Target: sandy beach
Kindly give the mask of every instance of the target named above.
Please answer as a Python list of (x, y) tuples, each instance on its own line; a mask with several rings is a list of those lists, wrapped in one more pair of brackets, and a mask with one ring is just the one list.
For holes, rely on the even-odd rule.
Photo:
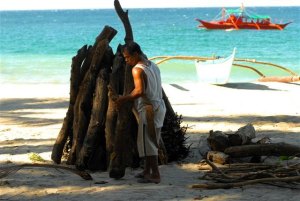
[[(279, 187), (263, 184), (250, 185), (238, 188), (209, 190), (190, 189), (189, 185), (208, 182), (199, 178), (205, 173), (199, 170), (199, 162), (202, 158), (200, 154), (203, 149), (209, 130), (234, 131), (248, 123), (252, 123), (256, 131), (256, 138), (260, 139), (265, 136), (269, 136), (272, 142), (284, 142), (300, 146), (300, 83), (250, 82), (252, 83), (232, 83), (220, 86), (194, 83), (181, 85), (173, 84), (164, 84), (164, 89), (175, 111), (183, 116), (182, 126), (187, 126), (188, 143), (191, 147), (190, 155), (183, 161), (160, 166), (163, 181), (159, 184), (138, 184), (134, 175), (142, 170), (127, 168), (125, 177), (120, 180), (110, 179), (107, 172), (92, 172), (93, 181), (86, 181), (78, 176), (67, 171), (49, 168), (24, 168), (0, 180), (0, 200), (88, 200), (191, 200), (218, 201), (245, 200), (249, 201), (278, 200), (300, 200), (300, 190)], [(68, 107), (69, 85), (14, 85), (8, 84), (0, 86), (0, 166), (3, 167), (15, 164), (32, 163), (29, 157), (30, 152), (37, 153), (44, 159), (45, 163), (52, 164), (50, 157), (53, 144), (60, 129)]]

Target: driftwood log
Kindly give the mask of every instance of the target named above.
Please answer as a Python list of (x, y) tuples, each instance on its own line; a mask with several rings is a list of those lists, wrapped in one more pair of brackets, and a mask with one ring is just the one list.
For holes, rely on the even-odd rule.
[(80, 77), (81, 64), (86, 57), (88, 52), (87, 45), (85, 45), (79, 50), (78, 51), (76, 56), (72, 58), (71, 72), (70, 87), (70, 94), (69, 105), (67, 113), (65, 118), (64, 119), (63, 124), (52, 150), (52, 154), (51, 157), (54, 162), (59, 164), (61, 162), (61, 158), (63, 153), (63, 150), (69, 136), (72, 135), (73, 131), (74, 108), (79, 86), (80, 85), (79, 80), (80, 80), (79, 75)]
[[(95, 43), (91, 46), (83, 46), (72, 59), (70, 87), (70, 98), (69, 107), (61, 129), (53, 147), (51, 158), (57, 164), (61, 163), (63, 152), (67, 159), (67, 164), (74, 165), (80, 170), (88, 169), (93, 170), (108, 170), (110, 177), (118, 179), (124, 176), (126, 167), (138, 167), (140, 163), (137, 151), (136, 139), (137, 137), (137, 122), (132, 111), (133, 102), (127, 102), (118, 112), (114, 106), (113, 101), (120, 95), (127, 95), (133, 90), (134, 86), (131, 71), (132, 67), (126, 65), (122, 53), (123, 45), (119, 45), (115, 54), (109, 44), (110, 42), (117, 33), (117, 31), (111, 27), (105, 26), (101, 33), (96, 37)], [(159, 152), (160, 163), (182, 159), (187, 156), (189, 149), (185, 144), (185, 136), (186, 128), (180, 126), (182, 118), (175, 113), (164, 91), (163, 96), (167, 108), (167, 112), (162, 130), (162, 137)], [(133, 32), (128, 17), (128, 11), (124, 12), (117, 0), (114, 1), (115, 9), (124, 26), (126, 35), (124, 39), (125, 43), (133, 41)]]
[(222, 152), (227, 148), (231, 146), (243, 145), (252, 143), (251, 140), (256, 137), (255, 136), (255, 130), (252, 124), (248, 124), (238, 129), (235, 133), (229, 134), (225, 133), (221, 131), (215, 131), (211, 130), (209, 133), (209, 137), (207, 139), (208, 143), (213, 151), (220, 151)]
[(285, 83), (294, 82), (299, 82), (300, 80), (300, 76), (284, 76), (280, 77), (276, 76), (272, 76), (268, 77), (262, 77), (258, 79), (258, 81), (263, 82), (281, 82)]
[[(137, 129), (135, 118), (132, 112), (133, 102), (126, 102), (118, 112), (117, 118), (116, 125), (115, 129), (110, 133), (106, 133), (106, 137), (107, 136), (113, 135), (115, 138), (109, 137), (115, 141), (111, 142), (114, 145), (113, 148), (109, 154), (109, 173), (110, 177), (115, 178), (120, 178), (124, 176), (125, 172), (125, 168), (128, 166), (132, 166), (133, 162), (132, 159), (137, 158), (136, 150), (134, 141), (131, 139), (136, 139)], [(125, 32), (125, 43), (132, 41), (134, 41), (131, 27), (128, 16), (128, 12), (124, 12), (119, 2), (115, 0), (115, 7), (116, 11), (124, 26)], [(132, 66), (126, 65), (124, 60), (121, 60), (122, 65), (125, 69), (124, 74), (124, 78), (123, 87), (122, 91), (116, 91), (122, 95), (128, 95), (134, 88), (133, 78), (131, 74)], [(117, 55), (122, 55), (121, 48), (118, 48)], [(118, 66), (119, 64), (119, 60), (116, 60)], [(109, 99), (109, 103), (114, 100)], [(111, 77), (111, 79), (116, 80), (115, 78)], [(111, 75), (116, 75), (115, 73)], [(115, 123), (114, 121), (110, 123)]]
[(229, 155), (232, 157), (238, 157), (259, 156), (299, 156), (300, 154), (300, 147), (298, 146), (293, 145), (285, 143), (271, 143), (269, 144), (255, 144), (249, 145), (237, 146), (229, 147), (224, 150), (224, 153)]
[(283, 143), (270, 143), (270, 139), (267, 137), (263, 138), (255, 143), (251, 141), (256, 137), (254, 126), (252, 124), (248, 124), (238, 129), (235, 133), (227, 134), (221, 131), (213, 131), (211, 130), (207, 141), (212, 151), (207, 152), (206, 157), (207, 159), (220, 164), (231, 163), (239, 159), (254, 162), (258, 162), (261, 160), (261, 156), (300, 156), (300, 147), (294, 145)]

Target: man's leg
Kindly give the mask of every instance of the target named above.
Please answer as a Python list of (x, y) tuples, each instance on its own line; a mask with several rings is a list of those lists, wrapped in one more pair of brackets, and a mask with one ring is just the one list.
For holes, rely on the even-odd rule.
[(149, 156), (151, 163), (150, 161), (151, 165), (151, 171), (152, 169), (151, 175), (151, 179), (153, 179), (159, 183), (160, 181), (160, 174), (158, 166), (158, 157), (157, 155), (155, 156)]
[(151, 174), (145, 174), (144, 178), (138, 182), (145, 183), (160, 183), (160, 175), (158, 165), (158, 156), (146, 156), (146, 161), (149, 162), (150, 168), (150, 170)]
[(143, 173), (145, 177), (150, 176), (151, 170), (151, 161), (150, 161), (148, 156), (146, 156), (144, 160), (145, 160), (144, 163), (144, 170)]

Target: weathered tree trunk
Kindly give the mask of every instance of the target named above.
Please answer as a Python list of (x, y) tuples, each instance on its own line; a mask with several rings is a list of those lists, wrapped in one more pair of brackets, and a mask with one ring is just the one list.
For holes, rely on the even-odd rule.
[[(93, 170), (94, 169), (99, 169), (106, 170), (106, 166), (105, 135), (104, 131), (105, 123), (105, 116), (107, 109), (107, 96), (108, 92), (107, 88), (108, 80), (108, 69), (103, 67), (100, 71), (97, 78), (95, 93), (94, 97), (91, 117), (86, 135), (84, 141), (83, 145), (80, 151), (78, 159), (76, 161), (76, 167), (82, 170), (88, 168), (88, 162), (91, 161), (89, 169)], [(89, 160), (96, 155), (100, 155), (95, 158), (99, 160)], [(98, 150), (96, 151), (93, 153), (94, 150)]]
[(279, 155), (288, 156), (292, 156), (299, 155), (300, 153), (300, 147), (298, 146), (288, 144), (284, 143), (276, 143), (272, 144), (260, 144), (246, 145), (229, 147), (224, 150), (224, 153), (229, 155), (232, 157), (239, 157), (258, 156), (281, 156)]
[[(132, 102), (126, 102), (118, 112), (115, 133), (107, 133), (106, 136), (113, 136), (114, 140), (114, 145), (110, 155), (109, 169), (109, 173), (110, 177), (115, 178), (120, 178), (124, 176), (126, 166), (130, 165), (133, 161), (134, 156), (136, 153), (136, 141), (134, 141), (137, 132), (135, 118), (132, 112), (133, 104)], [(133, 41), (133, 37), (132, 30), (128, 17), (128, 12), (124, 12), (120, 5), (119, 1), (114, 1), (115, 9), (124, 26), (126, 35), (124, 39), (126, 43)], [(129, 94), (134, 88), (133, 80), (131, 72), (132, 67), (124, 64), (122, 65), (125, 66), (125, 71), (124, 86), (123, 95)], [(122, 53), (120, 47), (117, 54), (121, 55)]]
[[(118, 98), (118, 94), (122, 94), (123, 92), (124, 80), (124, 60), (122, 56), (120, 54), (120, 50), (118, 50), (114, 58), (112, 67), (112, 71), (110, 76), (109, 85), (110, 89), (108, 93), (108, 107), (106, 116), (105, 131), (106, 144), (107, 158), (107, 163), (109, 163), (110, 159), (110, 155), (112, 154), (114, 150), (115, 138), (115, 133), (118, 116), (118, 112), (113, 102)], [(120, 45), (119, 48), (117, 49), (120, 49)]]
[(108, 41), (103, 39), (98, 45), (96, 51), (97, 53), (94, 54), (91, 66), (84, 78), (80, 87), (77, 99), (75, 105), (74, 110), (73, 133), (73, 138), (71, 151), (70, 151), (67, 163), (70, 164), (75, 164), (76, 158), (79, 154), (87, 130), (91, 112), (92, 104), (92, 98), (94, 91), (96, 76), (95, 76), (99, 71), (99, 64), (102, 58), (101, 58), (104, 54), (106, 49), (108, 46)]
[(213, 151), (219, 151), (223, 152), (226, 148), (230, 146), (229, 143), (228, 137), (221, 131), (215, 131), (211, 130), (209, 133), (209, 137), (207, 139), (209, 145)]
[(61, 161), (62, 153), (68, 137), (73, 132), (73, 128), (74, 110), (74, 106), (78, 92), (79, 87), (80, 83), (80, 73), (81, 65), (83, 61), (86, 57), (88, 53), (87, 44), (80, 49), (78, 51), (76, 56), (72, 58), (71, 72), (70, 89), (70, 97), (68, 110), (64, 119), (63, 124), (52, 150), (51, 158), (55, 163), (59, 164)]
[(80, 72), (79, 80), (78, 82), (79, 86), (80, 86), (85, 76), (87, 71), (89, 70), (91, 62), (92, 62), (93, 54), (94, 54), (94, 50), (93, 46), (90, 45), (87, 50), (87, 55), (81, 67)]
[(127, 43), (134, 40), (133, 34), (130, 22), (128, 16), (128, 11), (124, 12), (118, 0), (115, 0), (114, 2), (114, 6), (117, 13), (123, 24), (125, 31), (125, 36), (124, 40), (126, 44)]
[[(133, 106), (133, 102), (126, 102), (118, 112), (118, 116), (117, 121), (115, 132), (115, 137), (112, 157), (110, 157), (109, 173), (110, 177), (115, 178), (119, 178), (123, 177), (125, 173), (125, 169), (128, 164), (132, 162), (133, 155), (132, 151), (136, 150), (136, 140), (137, 130), (136, 121), (132, 111)], [(124, 91), (123, 95), (127, 95), (134, 89), (133, 79), (131, 75), (131, 71), (132, 67), (126, 65), (125, 72)]]
[(240, 128), (233, 134), (229, 134), (228, 137), (229, 142), (230, 146), (235, 146), (249, 144), (251, 143), (251, 140), (255, 138), (256, 134), (255, 130), (252, 124), (249, 123), (249, 124)]
[(78, 156), (82, 146), (89, 123), (92, 105), (92, 97), (94, 92), (95, 86), (96, 77), (100, 69), (100, 65), (103, 58), (109, 46), (108, 46), (111, 39), (116, 35), (117, 31), (110, 27), (106, 26), (99, 36), (97, 38), (94, 47), (94, 52), (90, 67), (87, 72), (81, 84), (74, 108), (73, 134), (73, 138), (71, 151), (70, 151), (67, 163), (70, 164), (74, 164)]

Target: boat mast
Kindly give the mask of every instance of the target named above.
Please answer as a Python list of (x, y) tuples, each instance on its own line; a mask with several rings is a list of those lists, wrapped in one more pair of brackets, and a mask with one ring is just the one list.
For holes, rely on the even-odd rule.
[(222, 21), (225, 21), (226, 14), (226, 10), (223, 6), (222, 11), (222, 19), (221, 17)]

